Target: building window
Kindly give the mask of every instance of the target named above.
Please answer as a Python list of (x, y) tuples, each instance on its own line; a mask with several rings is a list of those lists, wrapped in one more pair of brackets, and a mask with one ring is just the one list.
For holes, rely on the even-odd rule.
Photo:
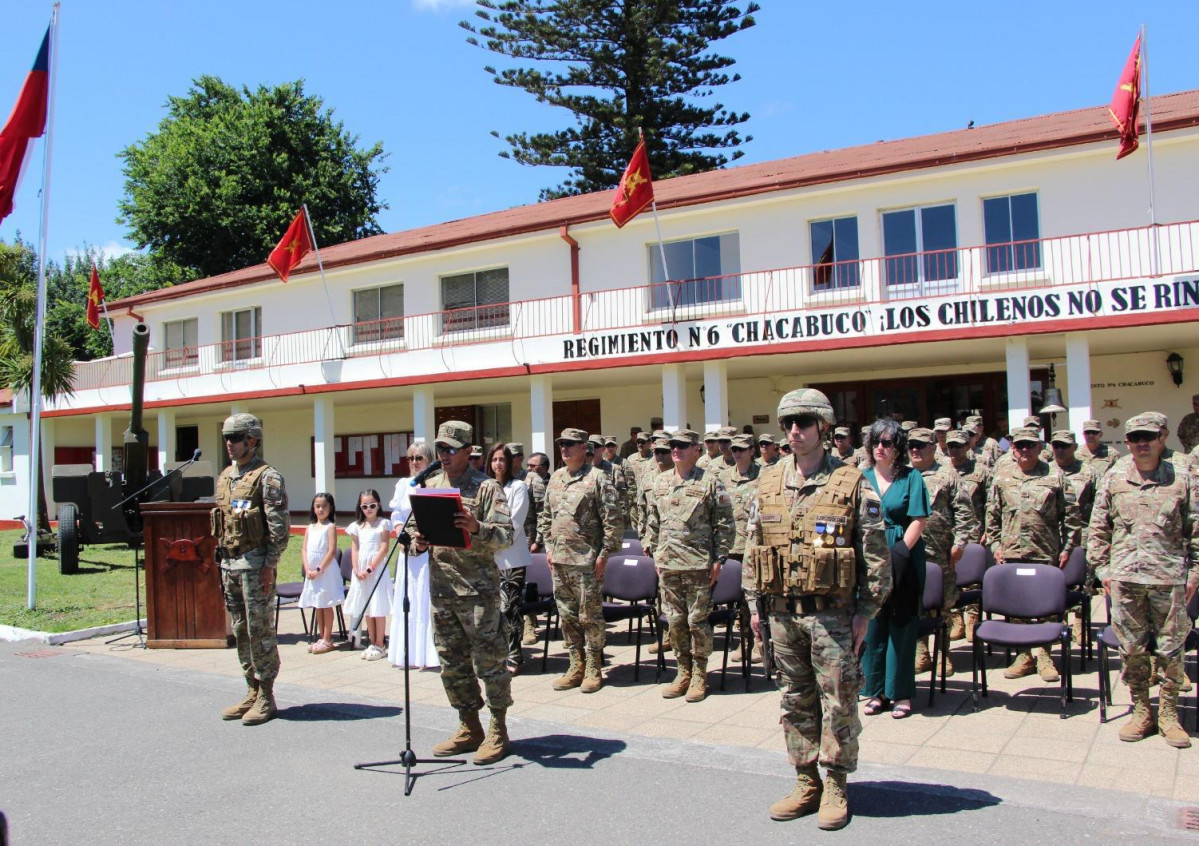
[(477, 417), (479, 433), (477, 439), (480, 444), (493, 444), (501, 442), (508, 442), (512, 437), (512, 421), (511, 404), (507, 403), (477, 406), (478, 413)]
[(262, 320), (260, 306), (248, 309), (221, 313), (222, 361), (240, 361), (261, 357)]
[(443, 332), (465, 331), (509, 325), (509, 282), (508, 267), (441, 277), (443, 310)]
[(983, 204), (987, 265), (987, 273), (1000, 273), (1020, 270), (1039, 269), (1042, 265), (1036, 192), (1014, 195), (984, 199)]
[(12, 425), (0, 426), (0, 472), (11, 473), (14, 469), (13, 464), (14, 428)]
[(951, 204), (884, 212), (882, 216), (885, 259), (885, 279), (887, 285), (900, 285), (954, 279), (958, 277), (958, 266), (955, 207)]
[(810, 222), (810, 235), (812, 248), (813, 288), (818, 291), (860, 286), (858, 233), (856, 216)]
[(165, 353), (165, 367), (177, 367), (195, 365), (198, 361), (198, 322), (196, 318), (167, 322), (163, 325), (166, 354)]
[(353, 343), (361, 343), (404, 339), (404, 286), (399, 284), (355, 291), (353, 295), (354, 316)]
[(741, 297), (739, 254), (739, 235), (735, 233), (670, 242), (664, 245), (669, 278), (662, 265), (662, 251), (657, 244), (647, 245), (651, 269), (651, 290), (650, 305), (653, 309), (737, 300)]

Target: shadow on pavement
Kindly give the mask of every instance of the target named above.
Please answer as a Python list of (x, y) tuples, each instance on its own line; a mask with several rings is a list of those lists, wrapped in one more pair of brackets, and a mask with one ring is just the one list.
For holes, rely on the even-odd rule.
[(326, 721), (333, 722), (391, 718), (400, 715), (403, 709), (398, 706), (391, 706), (345, 703), (313, 703), (282, 708), (277, 711), (277, 719), (297, 722)]
[(1000, 798), (983, 790), (959, 788), (940, 784), (934, 785), (891, 781), (853, 782), (852, 777), (848, 784), (849, 802), (853, 815), (862, 817), (893, 818), (950, 814), (996, 806), (1003, 802)]
[(512, 740), (512, 753), (532, 764), (555, 769), (590, 769), (598, 762), (624, 751), (626, 745), (623, 741), (582, 736), (556, 734), (537, 737)]

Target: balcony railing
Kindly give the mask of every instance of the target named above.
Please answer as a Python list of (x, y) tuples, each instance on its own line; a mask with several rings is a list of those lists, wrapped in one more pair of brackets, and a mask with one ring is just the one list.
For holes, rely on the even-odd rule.
[[(149, 382), (236, 371), (551, 336), (645, 328), (730, 314), (753, 315), (948, 296), (975, 295), (997, 290), (1042, 289), (1199, 272), (1199, 220), (1165, 225), (1091, 233), (1021, 242), (767, 270), (581, 293), (578, 303), (569, 295), (500, 303), (155, 352), (148, 355), (146, 377)], [(124, 356), (76, 364), (76, 391), (130, 384), (131, 358)]]

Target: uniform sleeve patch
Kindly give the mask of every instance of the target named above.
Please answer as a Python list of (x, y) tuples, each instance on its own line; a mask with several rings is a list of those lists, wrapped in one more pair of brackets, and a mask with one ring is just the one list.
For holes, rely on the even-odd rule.
[(265, 501), (272, 504), (280, 504), (283, 500), (283, 490), (282, 483), (277, 480), (269, 480), (264, 483), (263, 497)]

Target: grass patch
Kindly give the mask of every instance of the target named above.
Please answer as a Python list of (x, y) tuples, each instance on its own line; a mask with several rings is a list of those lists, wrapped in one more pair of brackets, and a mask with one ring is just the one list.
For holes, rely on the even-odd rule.
[[(36, 609), (27, 609), (27, 560), (13, 558), (12, 549), (23, 533), (17, 530), (0, 531), (0, 623), (28, 629), (55, 633), (134, 620), (135, 614), (134, 569), (134, 552), (125, 544), (86, 545), (79, 553), (79, 573), (66, 576), (60, 574), (57, 557), (37, 558), (36, 575)], [(285, 581), (299, 580), (301, 537), (293, 536), (281, 563), (280, 578)], [(139, 569), (142, 613), (145, 617), (145, 594), (144, 569)]]

